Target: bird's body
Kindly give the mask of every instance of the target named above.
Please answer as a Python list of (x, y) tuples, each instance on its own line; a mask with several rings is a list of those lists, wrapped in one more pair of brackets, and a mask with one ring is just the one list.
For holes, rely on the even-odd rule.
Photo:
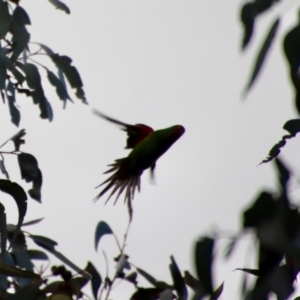
[(107, 184), (105, 188), (101, 191), (95, 199), (95, 201), (102, 197), (108, 190), (112, 190), (107, 200), (108, 201), (117, 192), (115, 203), (123, 191), (125, 194), (125, 200), (130, 201), (133, 197), (136, 189), (140, 190), (140, 177), (145, 169), (150, 168), (152, 175), (155, 167), (156, 162), (172, 145), (185, 131), (184, 126), (178, 125), (155, 131), (150, 127), (143, 124), (130, 125), (116, 120), (106, 116), (96, 111), (96, 114), (106, 119), (119, 125), (123, 126), (123, 130), (127, 131), (128, 136), (126, 148), (132, 148), (132, 150), (127, 157), (115, 160), (113, 164), (109, 165), (111, 168), (105, 172), (105, 174), (114, 172), (110, 177), (97, 187)]

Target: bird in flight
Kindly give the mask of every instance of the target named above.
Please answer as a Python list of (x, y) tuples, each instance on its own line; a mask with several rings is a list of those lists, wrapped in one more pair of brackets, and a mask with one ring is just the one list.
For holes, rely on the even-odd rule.
[(108, 116), (94, 109), (94, 114), (108, 121), (119, 125), (127, 134), (126, 149), (132, 149), (127, 157), (116, 159), (114, 163), (107, 166), (111, 167), (103, 174), (113, 173), (105, 181), (96, 187), (97, 188), (106, 184), (106, 185), (99, 194), (95, 197), (94, 202), (101, 198), (104, 194), (110, 190), (110, 194), (105, 203), (107, 203), (112, 196), (116, 194), (115, 203), (123, 192), (125, 193), (125, 202), (133, 199), (136, 190), (140, 191), (141, 180), (141, 176), (144, 170), (150, 168), (152, 178), (157, 160), (185, 133), (185, 128), (181, 125), (175, 125), (167, 128), (154, 131), (151, 127), (140, 123), (133, 125), (122, 122)]

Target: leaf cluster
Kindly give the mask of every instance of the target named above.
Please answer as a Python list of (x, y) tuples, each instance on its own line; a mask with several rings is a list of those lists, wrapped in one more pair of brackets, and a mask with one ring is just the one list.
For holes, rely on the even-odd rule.
[[(19, 5), (19, 1), (12, 1), (14, 5), (4, 0), (0, 0), (0, 92), (4, 103), (7, 101), (12, 123), (18, 126), (20, 122), (21, 116), (16, 97), (17, 94), (22, 94), (32, 99), (34, 105), (38, 105), (40, 112), (40, 118), (52, 121), (53, 117), (53, 111), (44, 91), (40, 73), (42, 69), (47, 76), (50, 84), (54, 87), (58, 97), (63, 102), (63, 106), (66, 107), (66, 102), (72, 100), (68, 93), (67, 82), (75, 92), (76, 97), (82, 100), (83, 103), (87, 103), (81, 78), (76, 68), (72, 64), (71, 58), (54, 52), (47, 46), (30, 42), (30, 34), (27, 27), (31, 25), (31, 21), (25, 9)], [(64, 11), (69, 14), (70, 10), (65, 4), (58, 0), (49, 0), (55, 7)], [(41, 57), (48, 57), (57, 69), (53, 71), (39, 61)]]

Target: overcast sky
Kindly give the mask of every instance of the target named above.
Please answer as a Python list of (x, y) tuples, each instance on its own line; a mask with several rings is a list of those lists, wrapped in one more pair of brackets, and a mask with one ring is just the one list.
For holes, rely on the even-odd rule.
[[(47, 217), (41, 224), (27, 229), (33, 233), (46, 235), (59, 243), (58, 249), (82, 268), (91, 259), (104, 278), (105, 270), (103, 255), (94, 251), (94, 232), (96, 224), (102, 220), (107, 222), (121, 241), (128, 221), (127, 207), (120, 200), (115, 207), (111, 201), (104, 207), (105, 197), (95, 204), (91, 201), (99, 192), (93, 188), (107, 178), (102, 174), (114, 159), (126, 156), (128, 151), (124, 150), (125, 134), (116, 126), (94, 116), (90, 111), (94, 108), (127, 123), (144, 123), (158, 129), (181, 123), (186, 129), (185, 133), (157, 163), (155, 185), (150, 183), (148, 171), (142, 175), (142, 190), (134, 199), (134, 220), (130, 231), (126, 250), (131, 262), (161, 280), (171, 282), (168, 265), (170, 254), (174, 256), (181, 270), (193, 270), (192, 252), (195, 239), (218, 229), (228, 233), (237, 232), (241, 224), (241, 213), (262, 189), (274, 190), (276, 186), (275, 172), (271, 164), (256, 166), (285, 132), (281, 129), (285, 121), (296, 116), (292, 102), (292, 91), (287, 80), (287, 67), (282, 59), (280, 39), (275, 43), (263, 73), (246, 99), (242, 100), (241, 95), (253, 63), (253, 56), (277, 10), (259, 21), (255, 39), (245, 54), (240, 51), (242, 33), (238, 13), (240, 1), (159, 0), (101, 1), (65, 1), (71, 10), (71, 15), (55, 10), (49, 2), (24, 0), (20, 3), (28, 11), (33, 25), (29, 28), (32, 41), (46, 44), (56, 53), (69, 55), (81, 74), (89, 106), (84, 105), (73, 96), (74, 104), (69, 103), (65, 110), (44, 75), (43, 81), (47, 97), (54, 109), (54, 122), (39, 120), (39, 111), (29, 98), (19, 100), (22, 116), (20, 128), (26, 128), (27, 134), (23, 150), (36, 155), (44, 178), (42, 205), (30, 200), (26, 220)], [(238, 299), (240, 274), (232, 269), (239, 267), (254, 267), (254, 254), (252, 263), (246, 255), (245, 247), (240, 246), (234, 254), (236, 258), (229, 263), (219, 260), (215, 275), (215, 286), (225, 280), (225, 289), (222, 299)], [(100, 242), (99, 249), (106, 251), (109, 259), (111, 277), (114, 270), (113, 257), (119, 254), (114, 239), (108, 236)], [(281, 157), (300, 168), (300, 162), (292, 159), (299, 152), (300, 142), (296, 139), (288, 141)], [(0, 132), (0, 137), (3, 141), (18, 130), (10, 124), (7, 106), (2, 105), (0, 113), (5, 129)], [(126, 299), (132, 292), (131, 286), (123, 282), (111, 293), (113, 299)], [(279, 32), (280, 37), (295, 20), (294, 13), (286, 15)], [(6, 203), (9, 222), (15, 222), (17, 216), (15, 207), (8, 198)], [(217, 253), (221, 256), (224, 243), (217, 246)], [(12, 180), (19, 181), (19, 175), (16, 171)]]

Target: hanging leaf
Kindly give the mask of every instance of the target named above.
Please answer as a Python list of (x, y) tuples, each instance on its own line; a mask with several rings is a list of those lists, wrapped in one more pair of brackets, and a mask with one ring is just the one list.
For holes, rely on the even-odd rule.
[(12, 35), (13, 46), (12, 47), (12, 54), (10, 58), (12, 62), (15, 62), (27, 46), (30, 39), (30, 35), (27, 30), (25, 26), (30, 24), (30, 21), (28, 15), (25, 11), (24, 9), (19, 6), (16, 6), (15, 10), (14, 10), (12, 18), (13, 18)]
[(78, 71), (75, 67), (71, 65), (72, 61), (70, 57), (63, 55), (55, 54), (51, 54), (50, 57), (59, 70), (63, 70), (62, 71), (66, 77), (71, 87), (76, 89), (76, 93), (75, 93), (77, 97), (78, 98), (82, 100), (84, 104), (88, 104), (87, 103), (83, 89), (83, 84), (80, 75)]
[(240, 236), (238, 234), (237, 236), (233, 237), (226, 247), (224, 255), (225, 259), (228, 259), (232, 253)]
[(59, 0), (50, 0), (48, 1), (58, 9), (63, 11), (68, 14), (70, 14), (70, 10), (64, 3)]
[(4, 161), (2, 160), (0, 160), (0, 167), (1, 173), (5, 175), (7, 180), (11, 179), (9, 177), (9, 175), (5, 167)]
[(53, 119), (52, 112), (53, 111), (49, 110), (49, 105), (48, 101), (45, 96), (43, 88), (41, 82), (41, 77), (39, 73), (38, 68), (33, 64), (28, 63), (21, 65), (19, 62), (18, 64), (22, 69), (26, 75), (26, 81), (28, 86), (32, 91), (31, 90), (31, 95), (34, 104), (38, 104), (41, 113), (40, 116), (43, 119), (49, 119), (50, 122)]
[(18, 155), (18, 160), (22, 179), (23, 179), (27, 182), (33, 182), (33, 187), (29, 191), (29, 193), (30, 197), (39, 202), (41, 202), (41, 196), (42, 178), (42, 174), (39, 168), (38, 167), (38, 163), (36, 159), (33, 155), (26, 153), (23, 152)]
[(20, 113), (18, 109), (15, 104), (16, 103), (15, 94), (15, 89), (11, 81), (9, 81), (7, 87), (7, 96), (9, 108), (10, 113), (11, 117), (11, 122), (17, 126), (19, 126), (20, 121), (21, 117)]
[(6, 35), (11, 25), (12, 19), (11, 21), (11, 16), (10, 16), (7, 2), (5, 2), (2, 0), (0, 0), (0, 40), (4, 38)]
[(6, 193), (13, 197), (17, 205), (19, 214), (18, 222), (16, 228), (15, 234), (13, 238), (13, 241), (16, 237), (16, 235), (20, 229), (23, 221), (26, 214), (27, 208), (27, 198), (26, 194), (21, 186), (14, 182), (12, 182), (8, 180), (0, 179), (0, 189), (1, 191)]
[(95, 235), (95, 249), (97, 252), (97, 249), (99, 242), (102, 237), (103, 236), (107, 234), (113, 234), (113, 232), (107, 223), (103, 221), (100, 221), (97, 226), (96, 228)]
[(56, 89), (56, 92), (60, 100), (64, 101), (64, 108), (66, 104), (66, 102), (69, 98), (70, 101), (72, 101), (65, 87), (65, 86), (57, 76), (52, 72), (48, 70), (47, 69), (47, 73), (49, 81)]
[(271, 27), (260, 50), (256, 59), (255, 65), (249, 81), (244, 92), (244, 95), (246, 95), (252, 86), (258, 75), (262, 67), (265, 60), (267, 54), (271, 46), (278, 29), (280, 23), (280, 19), (278, 18), (277, 18)]
[(187, 300), (188, 298), (188, 292), (186, 287), (185, 282), (173, 256), (171, 256), (171, 264), (169, 265), (173, 281), (174, 287), (180, 300)]
[(6, 142), (2, 145), (1, 144), (0, 148), (3, 146), (10, 140), (14, 143), (15, 149), (15, 151), (19, 151), (20, 149), (20, 145), (24, 144), (26, 140), (22, 139), (25, 135), (26, 133), (25, 129), (21, 129), (19, 132), (12, 137)]
[(89, 273), (91, 276), (91, 283), (93, 295), (94, 299), (97, 300), (98, 298), (97, 299), (98, 292), (101, 286), (102, 282), (102, 280), (100, 275), (94, 266), (91, 262), (88, 262), (87, 267), (86, 265), (85, 271)]
[(196, 243), (195, 252), (195, 262), (197, 274), (202, 286), (205, 293), (210, 295), (213, 293), (212, 272), (213, 252), (214, 244), (214, 240), (210, 238), (206, 237), (204, 237)]

